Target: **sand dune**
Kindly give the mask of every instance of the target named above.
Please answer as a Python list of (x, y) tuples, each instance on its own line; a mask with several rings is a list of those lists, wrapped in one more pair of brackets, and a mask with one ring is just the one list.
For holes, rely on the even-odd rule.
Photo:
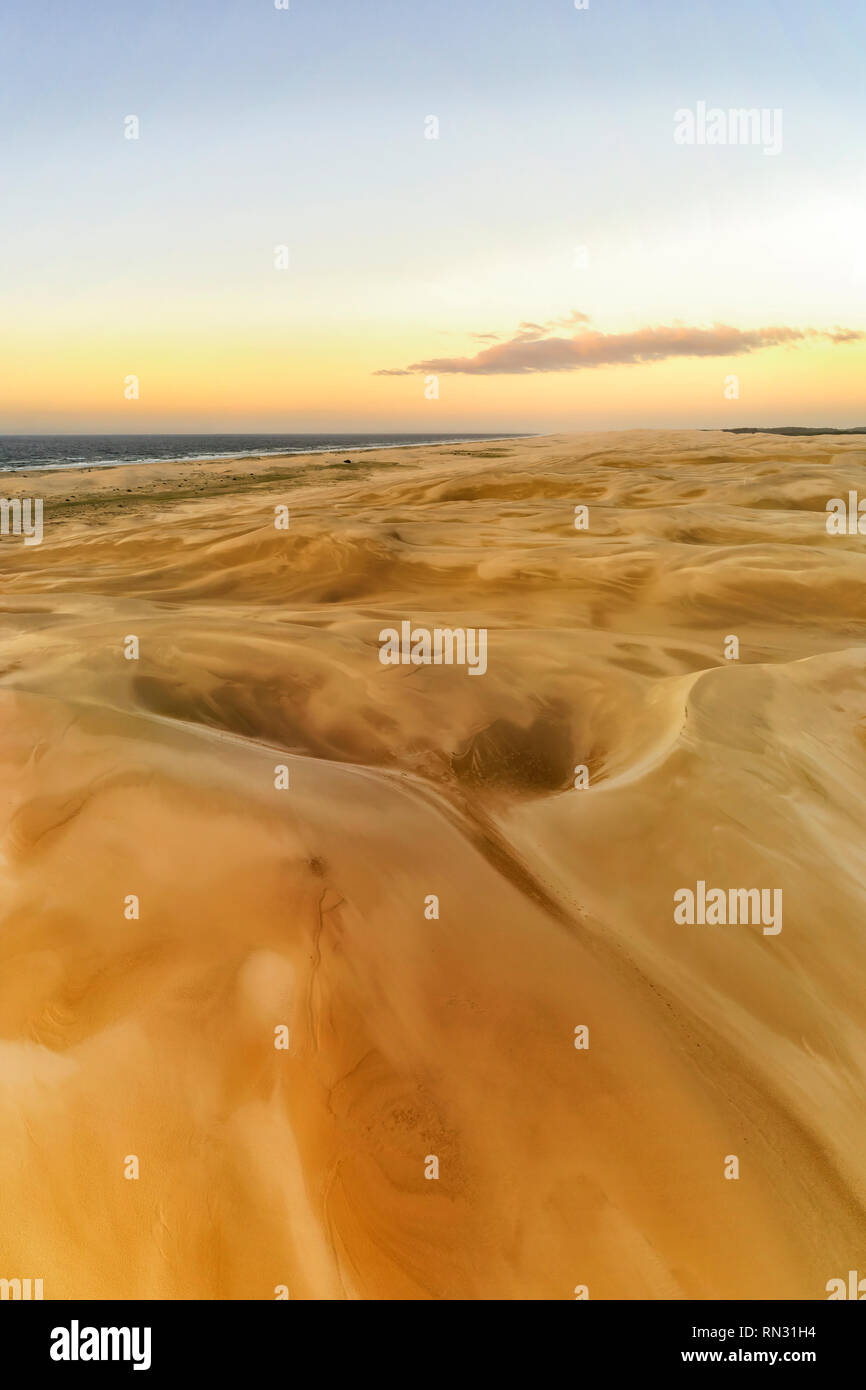
[[(0, 845), (4, 885), (0, 922), (0, 1276), (43, 1277), (46, 1297), (269, 1299), (284, 1284), (293, 1298), (571, 1298), (585, 1284), (591, 1298), (826, 1298), (826, 1280), (862, 1265), (866, 1246), (863, 782), (866, 767), (866, 538), (827, 534), (825, 502), (866, 486), (866, 444), (857, 438), (634, 431), (360, 454), (350, 468), (326, 458), (142, 466), (7, 478), (6, 493), (45, 497), (45, 543), (0, 540)], [(488, 628), (488, 671), (475, 680), (460, 666), (381, 666), (378, 632), (407, 618), (417, 625)], [(675, 923), (673, 893), (697, 884), (783, 890), (783, 930)], [(289, 531), (274, 529), (276, 505), (290, 506)], [(589, 529), (574, 530), (574, 506), (589, 507)], [(275, 766), (289, 768), (289, 790), (274, 788)], [(589, 1049), (574, 1048), (575, 1026), (589, 1027)], [(439, 920), (425, 918), (425, 898), (439, 896)], [(739, 1157), (739, 1179), (724, 1178), (727, 1155)], [(140, 898), (140, 918), (124, 917), (127, 896)], [(273, 1046), (278, 1026), (289, 1027), (288, 1051)]]

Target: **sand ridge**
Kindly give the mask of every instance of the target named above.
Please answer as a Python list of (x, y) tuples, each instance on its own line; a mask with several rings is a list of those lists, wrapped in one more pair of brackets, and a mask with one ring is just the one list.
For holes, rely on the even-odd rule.
[[(354, 458), (269, 459), (6, 475), (5, 494), (45, 498), (44, 544), (0, 540), (0, 840), (5, 890), (0, 919), (0, 1264), (44, 1279), (46, 1297), (272, 1298), (281, 1284), (296, 1298), (571, 1298), (585, 1284), (592, 1298), (825, 1297), (825, 1281), (861, 1263), (866, 1220), (860, 1158), (864, 1141), (862, 776), (866, 770), (866, 571), (862, 537), (827, 534), (825, 502), (866, 486), (866, 445), (855, 437), (796, 438), (687, 431), (626, 432), (377, 451)], [(489, 630), (488, 672), (476, 680), (457, 667), (381, 667), (377, 634), (400, 620)], [(784, 931), (675, 925), (673, 891), (698, 880), (784, 889)], [(740, 1156), (740, 1180), (723, 1179), (728, 1154)], [(123, 917), (126, 895), (140, 896), (140, 919)], [(289, 531), (274, 529), (274, 507), (290, 508)], [(589, 529), (574, 530), (574, 506), (589, 507)], [(290, 790), (274, 789), (275, 765), (289, 768)], [(140, 1158), (140, 1179), (123, 1179), (128, 1154)], [(287, 1053), (272, 1045), (279, 1024), (290, 1028)], [(141, 643), (137, 662), (122, 656), (129, 633)], [(728, 635), (739, 637), (740, 661), (724, 659)], [(588, 1051), (572, 1045), (579, 1024), (591, 1030)], [(439, 920), (424, 917), (427, 895), (439, 895)], [(588, 768), (589, 787), (573, 788), (574, 766)]]

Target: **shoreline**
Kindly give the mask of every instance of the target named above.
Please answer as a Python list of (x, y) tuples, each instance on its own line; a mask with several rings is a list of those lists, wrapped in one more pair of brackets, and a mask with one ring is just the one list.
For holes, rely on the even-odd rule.
[(634, 430), (624, 431), (590, 431), (529, 436), (495, 436), (415, 444), (405, 443), (357, 449), (349, 465), (337, 451), (140, 462), (112, 462), (57, 468), (21, 468), (8, 470), (0, 492), (10, 501), (32, 497), (36, 491), (52, 509), (54, 522), (116, 517), (121, 509), (131, 509), (138, 516), (142, 505), (227, 504), (240, 514), (259, 505), (256, 499), (269, 491), (311, 496), (326, 487), (328, 497), (333, 499), (384, 479), (401, 486), (417, 474), (460, 475), (462, 486), (472, 488), (490, 467), (508, 466), (506, 459), (527, 451), (557, 449), (572, 453), (639, 450), (649, 458), (673, 443), (700, 468), (700, 452), (707, 446), (730, 448), (745, 459), (755, 453), (789, 451), (804, 462), (828, 455), (850, 454), (854, 463), (865, 445), (861, 435), (786, 436), (687, 430)]
[[(145, 466), (155, 464), (174, 464), (185, 466), (203, 463), (221, 463), (290, 458), (322, 457), (341, 452), (331, 447), (319, 449), (287, 450), (175, 456), (157, 456), (125, 459), (86, 461), (18, 467), (13, 467), (0, 464), (0, 475), (79, 472), (94, 469)], [(473, 435), (442, 439), (424, 439), (396, 444), (368, 444), (356, 446), (349, 444), (345, 447), (355, 453), (366, 453), (398, 449), (447, 447), (455, 444), (500, 442), (545, 437), (537, 434), (505, 434), (501, 435)], [(34, 436), (19, 436), (26, 439)]]
[[(698, 434), (718, 434), (809, 441), (827, 438), (858, 440), (866, 434), (866, 427), (845, 428), (829, 426), (825, 428), (787, 427), (744, 427), (716, 426), (671, 428), (637, 426), (627, 429), (549, 431), (538, 433), (457, 436), (451, 438), (425, 439), (409, 442), (345, 446), (354, 454), (370, 454), (420, 449), (448, 449), (453, 446), (471, 444), (513, 443), (526, 440), (577, 439), (586, 436)], [(179, 457), (160, 456), (13, 467), (0, 464), (0, 475), (17, 476), (80, 474), (124, 468), (145, 468), (170, 464), (180, 469), (194, 467), (202, 464), (222, 465), (252, 462), (337, 458), (342, 451), (329, 446), (321, 449), (286, 450), (216, 454), (197, 454)], [(0, 439), (37, 437), (0, 435)]]

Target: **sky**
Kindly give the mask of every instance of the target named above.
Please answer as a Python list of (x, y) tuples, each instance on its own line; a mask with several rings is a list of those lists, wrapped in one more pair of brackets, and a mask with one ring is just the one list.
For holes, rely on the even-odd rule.
[[(866, 83), (866, 9), (860, 1), (684, 0), (538, 0), (291, 0), (287, 11), (270, 0), (45, 0), (0, 11), (0, 433), (301, 430), (536, 431), (741, 424), (866, 424)], [(746, 142), (726, 114), (742, 108), (766, 113), (764, 130)]]

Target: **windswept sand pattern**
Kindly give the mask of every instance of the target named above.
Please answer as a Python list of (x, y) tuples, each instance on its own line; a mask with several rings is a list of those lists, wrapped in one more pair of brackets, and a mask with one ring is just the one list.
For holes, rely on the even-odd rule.
[[(0, 913), (0, 1245), (3, 1267), (44, 1277), (46, 1298), (270, 1298), (281, 1284), (296, 1298), (571, 1298), (580, 1284), (595, 1298), (824, 1298), (827, 1279), (862, 1266), (866, 1247), (863, 783), (866, 772), (866, 537), (827, 534), (827, 500), (866, 490), (866, 443), (859, 438), (636, 431), (373, 452), (352, 461), (267, 459), (8, 477), (7, 494), (45, 497), (45, 543), (0, 542), (0, 842), (4, 889)], [(672, 895), (697, 883), (783, 889), (784, 929), (676, 924)], [(400, 624), (488, 629), (488, 669), (381, 665), (378, 633)], [(739, 1156), (740, 1179), (724, 1179), (725, 1156)], [(292, 513), (288, 532), (273, 526), (278, 504)], [(289, 1051), (274, 1048), (276, 1026), (289, 1026)], [(140, 897), (140, 919), (124, 918), (127, 895)], [(140, 659), (124, 659), (127, 635), (139, 637)], [(427, 1155), (439, 1157), (439, 1180), (424, 1178)], [(123, 1178), (130, 1154), (141, 1161), (138, 1181)], [(589, 507), (589, 529), (573, 527), (578, 504)], [(579, 1024), (589, 1027), (589, 1049), (572, 1045)], [(289, 791), (273, 786), (280, 764), (289, 767)], [(423, 912), (429, 894), (441, 899), (438, 921)]]

